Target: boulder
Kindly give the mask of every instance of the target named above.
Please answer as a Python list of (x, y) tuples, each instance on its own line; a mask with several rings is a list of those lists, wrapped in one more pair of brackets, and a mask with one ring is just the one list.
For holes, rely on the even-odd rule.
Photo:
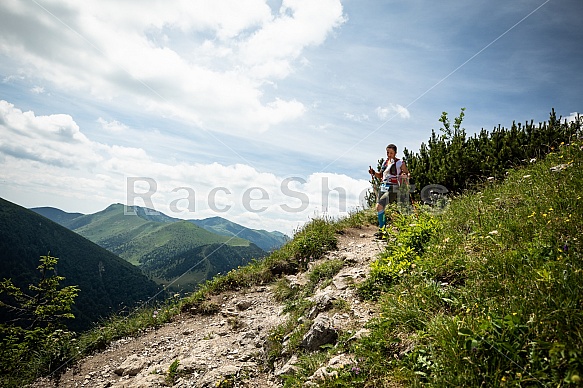
[(308, 332), (304, 336), (300, 346), (309, 351), (314, 351), (319, 349), (323, 345), (335, 343), (338, 337), (337, 330), (334, 328), (332, 320), (328, 317), (324, 315), (319, 315), (314, 321)]

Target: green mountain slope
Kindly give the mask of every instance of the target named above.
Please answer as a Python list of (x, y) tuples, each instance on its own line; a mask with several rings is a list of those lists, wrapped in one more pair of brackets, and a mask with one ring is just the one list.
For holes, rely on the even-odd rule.
[(263, 230), (256, 230), (247, 228), (220, 217), (213, 217), (199, 220), (189, 220), (193, 223), (215, 233), (226, 236), (234, 236), (246, 239), (254, 243), (262, 249), (266, 251), (272, 251), (282, 246), (285, 242), (289, 240), (288, 236), (280, 232), (270, 232)]
[(37, 269), (39, 257), (48, 253), (60, 259), (56, 269), (58, 274), (66, 278), (64, 285), (78, 285), (81, 290), (73, 308), (76, 318), (69, 323), (70, 329), (83, 330), (91, 327), (92, 323), (121, 309), (134, 306), (138, 301), (145, 301), (157, 294), (159, 287), (145, 276), (139, 269), (81, 236), (34, 212), (0, 198), (0, 278), (11, 278), (18, 287), (28, 290), (28, 285), (37, 283), (39, 275)]
[(29, 209), (57, 223), (61, 225), (69, 223), (74, 219), (84, 215), (81, 213), (69, 213), (56, 208), (50, 207), (40, 207), (31, 209)]
[(191, 290), (199, 283), (211, 278), (217, 274), (248, 263), (251, 259), (264, 257), (266, 252), (244, 238), (222, 235), (209, 231), (190, 222), (173, 218), (146, 208), (136, 207), (127, 207), (121, 204), (114, 204), (100, 212), (73, 218), (62, 223), (63, 225), (131, 263), (140, 267), (158, 283), (171, 286), (171, 288)]

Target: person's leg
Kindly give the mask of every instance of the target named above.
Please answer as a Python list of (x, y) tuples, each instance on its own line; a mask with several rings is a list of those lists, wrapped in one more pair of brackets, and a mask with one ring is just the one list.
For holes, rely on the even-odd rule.
[(388, 198), (388, 203), (390, 204), (395, 203), (397, 202), (398, 194), (398, 186), (392, 185), (391, 184), (389, 191), (387, 192)]
[(383, 228), (385, 225), (385, 208), (388, 198), (388, 193), (384, 193), (379, 200), (376, 207), (379, 226), (379, 228)]

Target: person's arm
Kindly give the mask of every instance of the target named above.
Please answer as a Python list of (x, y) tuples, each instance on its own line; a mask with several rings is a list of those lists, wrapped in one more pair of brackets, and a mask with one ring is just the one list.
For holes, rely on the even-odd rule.
[(409, 182), (409, 172), (407, 167), (405, 163), (403, 162), (402, 162), (400, 170), (400, 175), (398, 178), (399, 182), (402, 184), (408, 184)]
[(382, 179), (382, 173), (378, 172), (377, 173), (374, 169), (373, 170), (371, 166), (369, 166), (369, 174), (374, 176), (375, 177), (380, 179), (381, 177)]

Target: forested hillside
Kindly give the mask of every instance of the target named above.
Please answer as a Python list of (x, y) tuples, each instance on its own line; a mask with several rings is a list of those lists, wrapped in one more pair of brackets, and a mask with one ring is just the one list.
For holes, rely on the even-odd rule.
[(155, 296), (161, 288), (150, 280), (136, 267), (79, 235), (34, 212), (0, 198), (0, 279), (10, 278), (16, 286), (27, 290), (29, 284), (36, 284), (40, 278), (37, 269), (40, 256), (49, 254), (60, 259), (55, 271), (66, 278), (65, 285), (77, 285), (81, 290), (72, 309), (76, 319), (67, 322), (72, 329), (81, 330), (89, 328), (96, 322), (114, 312), (133, 307), (140, 301), (145, 301)]

